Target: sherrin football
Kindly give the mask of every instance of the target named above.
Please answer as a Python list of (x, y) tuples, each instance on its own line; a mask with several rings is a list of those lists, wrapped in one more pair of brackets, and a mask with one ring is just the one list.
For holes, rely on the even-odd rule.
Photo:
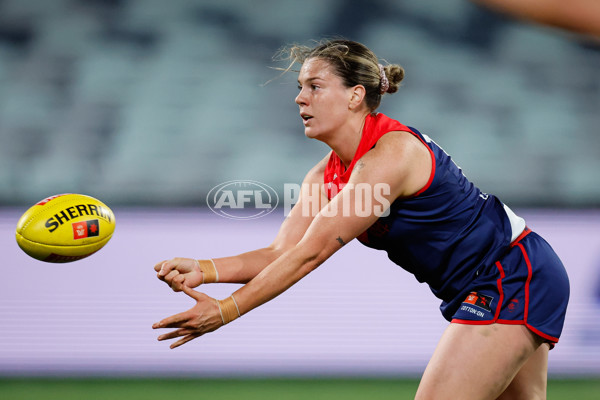
[(90, 196), (79, 194), (59, 194), (42, 200), (27, 210), (18, 221), (16, 229), (16, 240), (21, 249), (30, 256), (41, 261), (56, 263), (64, 263), (79, 260), (89, 256), (104, 247), (112, 236), (115, 228), (115, 217), (110, 208), (100, 201)]

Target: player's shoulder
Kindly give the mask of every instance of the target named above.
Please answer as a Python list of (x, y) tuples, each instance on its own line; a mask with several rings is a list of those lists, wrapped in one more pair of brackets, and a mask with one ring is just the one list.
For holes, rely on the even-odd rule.
[(371, 150), (382, 156), (391, 156), (398, 158), (403, 156), (408, 157), (412, 155), (428, 151), (422, 140), (415, 134), (409, 131), (400, 130), (398, 131), (392, 131), (388, 132), (382, 136)]
[(430, 179), (433, 170), (431, 154), (424, 143), (412, 133), (405, 131), (391, 131), (382, 136), (377, 143), (361, 160), (363, 168), (371, 170), (370, 175), (375, 177), (380, 182), (387, 182), (392, 188), (392, 193), (399, 197), (404, 197), (413, 195), (424, 188)]

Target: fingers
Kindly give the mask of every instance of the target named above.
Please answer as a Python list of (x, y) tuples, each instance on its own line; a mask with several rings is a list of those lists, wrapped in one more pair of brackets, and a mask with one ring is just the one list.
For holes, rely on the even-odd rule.
[(163, 266), (167, 264), (167, 261), (162, 261), (164, 262), (159, 263), (154, 266), (154, 269), (157, 273), (157, 278), (160, 280), (167, 282), (165, 274), (166, 269), (163, 269)]
[(182, 273), (188, 273), (193, 271), (198, 264), (197, 260), (190, 258), (185, 258), (177, 257), (170, 260), (164, 261), (155, 265), (154, 268), (159, 276), (164, 276), (168, 275), (171, 271), (176, 270)]
[(171, 348), (178, 347), (190, 341), (207, 333), (215, 330), (222, 326), (222, 317), (219, 312), (217, 300), (210, 297), (203, 293), (194, 290), (182, 284), (182, 289), (187, 295), (196, 300), (196, 305), (188, 310), (168, 317), (152, 325), (152, 329), (171, 328), (176, 328), (172, 331), (158, 336), (159, 341), (171, 339), (180, 338), (177, 342), (171, 344)]
[(185, 281), (185, 275), (180, 273), (176, 270), (171, 270), (165, 277), (159, 273), (157, 274), (157, 278), (165, 282), (176, 292), (180, 292)]
[(171, 260), (167, 261), (163, 261), (155, 265), (154, 269), (157, 273), (157, 278), (165, 282), (176, 292), (182, 291), (182, 286), (185, 280), (185, 274), (183, 271), (179, 272), (180, 263), (180, 259), (176, 259)]
[(158, 263), (154, 266), (154, 270), (158, 273), (161, 269), (163, 264), (167, 262), (167, 260), (164, 260)]
[[(192, 309), (182, 312), (166, 318), (152, 325), (152, 329), (165, 328), (184, 328), (187, 326), (185, 324), (189, 322), (194, 316)], [(194, 290), (184, 285), (182, 285), (183, 292), (197, 301), (197, 303), (204, 301), (211, 298), (203, 293)]]
[(183, 336), (183, 338), (171, 344), (169, 348), (173, 349), (182, 345), (190, 341), (203, 335), (204, 333), (195, 332), (195, 331), (183, 328), (158, 336), (158, 341), (162, 341), (177, 338)]
[(172, 289), (176, 292), (178, 292), (182, 291), (183, 287), (185, 287), (185, 275), (181, 274), (177, 274), (172, 280), (170, 285)]
[(203, 300), (208, 296), (203, 293), (196, 291), (189, 287), (183, 284), (182, 283), (181, 288), (181, 289), (184, 293), (198, 302)]
[(188, 335), (176, 342), (170, 345), (170, 349), (173, 349), (182, 345), (198, 337), (202, 336), (202, 334), (190, 334)]
[(168, 283), (171, 288), (176, 292), (177, 292), (181, 291), (185, 280), (185, 276), (184, 274), (180, 274), (177, 270), (171, 270), (167, 275), (162, 278), (164, 278), (163, 280)]
[(162, 341), (171, 339), (187, 335), (194, 333), (188, 329), (182, 328), (161, 335), (157, 337), (158, 341)]
[(163, 261), (159, 263), (157, 263), (154, 267), (154, 269), (157, 273), (157, 278), (160, 280), (164, 281), (164, 277), (165, 276), (161, 275), (160, 271), (162, 267), (162, 265), (167, 261)]
[(158, 264), (153, 268), (157, 270), (159, 278), (167, 276), (171, 271), (176, 270), (177, 264), (177, 263), (170, 261), (164, 261), (161, 265), (160, 263), (160, 268), (157, 269)]
[(166, 318), (152, 325), (152, 329), (169, 328), (176, 328), (171, 332), (158, 336), (158, 341), (181, 338), (169, 347), (176, 348), (208, 332), (213, 331), (222, 325), (222, 318), (218, 312), (218, 302), (205, 294), (191, 289), (202, 283), (202, 272), (199, 268), (197, 260), (181, 258), (177, 258), (157, 263), (154, 267), (158, 278), (164, 281), (176, 292), (182, 291), (188, 296), (196, 301), (196, 305), (192, 309)]
[(190, 324), (190, 316), (185, 312), (167, 318), (157, 323), (153, 324), (152, 329), (167, 328), (180, 328), (175, 330), (158, 336), (158, 341), (162, 341), (177, 338), (183, 336), (185, 336), (176, 342), (171, 344), (169, 348), (173, 349), (182, 345), (206, 333), (211, 330), (204, 330), (202, 331)]
[(180, 313), (166, 318), (152, 325), (152, 329), (165, 328), (182, 328), (185, 323), (189, 320), (189, 314), (186, 310), (186, 312)]
[(157, 341), (162, 341), (172, 339), (179, 337), (184, 336), (183, 338), (171, 344), (169, 348), (173, 349), (182, 345), (194, 339), (203, 335), (203, 333), (199, 333), (188, 329), (182, 328), (159, 336)]
[(198, 261), (192, 258), (173, 258), (173, 259), (161, 262), (155, 265), (154, 268), (157, 274), (157, 278), (167, 283), (174, 291), (178, 292), (182, 290), (182, 285), (184, 284), (190, 287), (196, 287), (203, 283), (203, 274), (198, 265)]

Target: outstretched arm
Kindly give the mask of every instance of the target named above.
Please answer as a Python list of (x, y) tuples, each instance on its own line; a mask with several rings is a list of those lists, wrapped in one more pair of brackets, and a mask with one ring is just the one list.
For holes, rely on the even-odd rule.
[(154, 267), (158, 278), (164, 281), (175, 291), (181, 291), (184, 284), (192, 289), (203, 283), (221, 282), (226, 283), (247, 283), (257, 275), (267, 266), (299, 242), (317, 213), (327, 202), (326, 198), (318, 193), (323, 183), (323, 174), (329, 154), (310, 170), (303, 181), (302, 188), (298, 201), (282, 224), (277, 235), (274, 240), (269, 246), (234, 256), (199, 261), (188, 258), (176, 258), (157, 263)]
[[(212, 331), (276, 297), (316, 268), (347, 243), (371, 226), (396, 198), (410, 196), (422, 188), (427, 182), (432, 169), (430, 154), (423, 144), (407, 132), (390, 132), (381, 139), (377, 146), (366, 154), (356, 165), (348, 185), (318, 213), (298, 243), (288, 249), (231, 296), (223, 300), (216, 300), (186, 287), (183, 291), (196, 301), (196, 305), (187, 311), (164, 319), (153, 325), (153, 328), (175, 328), (176, 330), (159, 336), (159, 340), (179, 338), (170, 348), (175, 348), (195, 338)], [(377, 193), (376, 187), (384, 188)]]
[(419, 140), (407, 132), (392, 132), (387, 134), (378, 142), (377, 146), (366, 154), (356, 165), (348, 184), (319, 213), (310, 225), (302, 239), (298, 244), (288, 250), (262, 271), (251, 281), (233, 294), (240, 316), (277, 296), (315, 269), (346, 244), (370, 227), (389, 207), (397, 198), (410, 196), (417, 192), (428, 182), (432, 167), (432, 160), (429, 152)]

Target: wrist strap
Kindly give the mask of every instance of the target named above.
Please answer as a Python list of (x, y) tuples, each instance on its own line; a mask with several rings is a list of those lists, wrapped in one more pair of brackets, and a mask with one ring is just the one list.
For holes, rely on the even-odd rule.
[(217, 300), (217, 301), (221, 315), (222, 320), (224, 325), (236, 319), (241, 316), (235, 299), (232, 294), (231, 296), (223, 300)]
[(213, 260), (209, 259), (207, 260), (195, 260), (198, 266), (202, 273), (203, 278), (202, 283), (218, 283), (219, 281), (218, 271), (217, 270)]

